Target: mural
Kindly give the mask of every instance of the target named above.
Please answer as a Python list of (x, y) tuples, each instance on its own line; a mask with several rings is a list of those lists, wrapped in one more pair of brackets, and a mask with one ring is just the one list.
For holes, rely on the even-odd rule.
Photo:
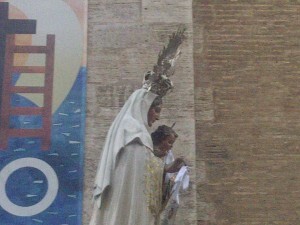
[(1, 225), (30, 225), (35, 224), (64, 225), (81, 224), (83, 174), (85, 111), (86, 65), (86, 2), (82, 0), (14, 0), (6, 1), (0, 0), (0, 166), (0, 211)]

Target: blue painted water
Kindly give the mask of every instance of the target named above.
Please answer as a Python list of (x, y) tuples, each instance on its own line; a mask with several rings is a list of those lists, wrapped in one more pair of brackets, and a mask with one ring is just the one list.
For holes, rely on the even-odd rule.
[[(20, 158), (31, 157), (43, 160), (53, 168), (59, 180), (59, 188), (58, 193), (53, 203), (44, 211), (36, 215), (28, 217), (22, 217), (10, 214), (0, 207), (0, 225), (32, 225), (36, 224), (53, 225), (60, 225), (62, 224), (75, 225), (81, 224), (83, 181), (84, 139), (85, 115), (86, 70), (86, 68), (81, 68), (71, 90), (63, 102), (52, 117), (51, 148), (47, 151), (41, 151), (41, 140), (38, 138), (10, 138), (8, 148), (0, 151), (0, 171), (9, 163)], [(47, 180), (44, 174), (38, 169), (31, 167), (24, 167), (17, 170), (10, 175), (7, 181), (5, 189), (9, 200), (16, 205), (25, 207), (34, 205), (42, 200), (46, 193), (48, 188)], [(42, 118), (39, 116), (12, 116), (10, 119), (10, 127), (30, 129), (38, 128), (42, 126)], [(33, 102), (17, 94), (11, 97), (11, 104), (14, 106), (35, 106)], [(14, 75), (14, 80), (18, 79), (18, 75)]]

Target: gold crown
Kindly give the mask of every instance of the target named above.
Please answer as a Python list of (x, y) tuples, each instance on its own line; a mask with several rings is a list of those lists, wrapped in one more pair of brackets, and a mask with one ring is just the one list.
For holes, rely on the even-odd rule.
[(169, 77), (173, 75), (175, 71), (175, 64), (181, 53), (179, 47), (182, 43), (185, 38), (186, 38), (184, 34), (185, 28), (180, 28), (170, 36), (168, 45), (161, 50), (158, 56), (157, 64), (153, 66), (153, 71), (149, 71), (144, 75), (143, 88), (144, 88), (158, 95), (162, 96), (166, 95), (169, 91), (173, 89), (173, 84)]

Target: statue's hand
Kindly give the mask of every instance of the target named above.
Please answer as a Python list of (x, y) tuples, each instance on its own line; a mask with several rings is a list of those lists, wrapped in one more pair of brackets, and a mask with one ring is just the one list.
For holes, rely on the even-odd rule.
[(168, 173), (173, 173), (178, 172), (181, 168), (181, 167), (186, 165), (186, 164), (183, 158), (176, 158), (173, 162), (165, 166), (165, 172)]

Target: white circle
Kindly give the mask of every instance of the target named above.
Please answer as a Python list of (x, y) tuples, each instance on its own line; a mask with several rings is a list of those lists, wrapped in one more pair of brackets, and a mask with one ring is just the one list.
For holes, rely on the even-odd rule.
[[(18, 216), (32, 216), (37, 214), (43, 211), (49, 207), (55, 199), (57, 195), (59, 185), (58, 184), (58, 180), (57, 176), (55, 172), (51, 166), (45, 162), (39, 159), (33, 158), (22, 158), (13, 161), (6, 165), (0, 172), (0, 205), (3, 209), (12, 214)], [(24, 207), (15, 204), (11, 202), (6, 193), (5, 187), (8, 179), (11, 174), (15, 171), (19, 169), (26, 167), (32, 167), (37, 169), (41, 171), (46, 177), (48, 184), (48, 189), (43, 199), (39, 202), (31, 206)]]

